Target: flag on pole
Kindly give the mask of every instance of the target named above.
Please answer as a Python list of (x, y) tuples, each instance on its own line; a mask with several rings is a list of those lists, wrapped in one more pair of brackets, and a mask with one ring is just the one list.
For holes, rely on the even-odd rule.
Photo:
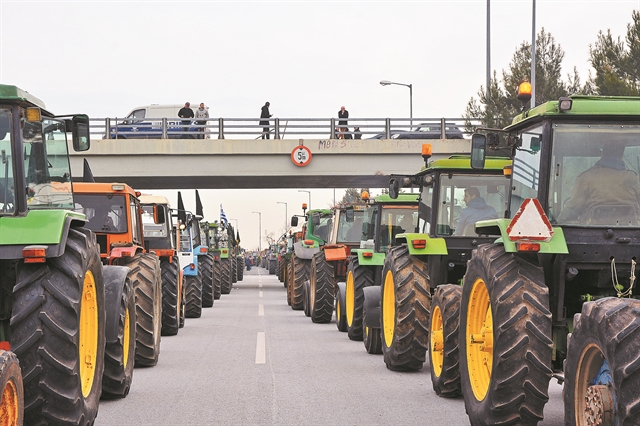
[(228, 221), (226, 216), (222, 207), (222, 204), (220, 204), (220, 222), (225, 226), (227, 225)]
[(241, 240), (240, 241), (239, 230), (237, 230), (237, 235), (236, 240), (237, 244), (239, 244)]

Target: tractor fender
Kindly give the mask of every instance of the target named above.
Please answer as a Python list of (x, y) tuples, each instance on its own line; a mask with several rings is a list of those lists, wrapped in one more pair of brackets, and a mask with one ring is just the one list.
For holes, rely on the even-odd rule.
[(118, 338), (120, 304), (126, 281), (128, 278), (129, 268), (124, 266), (103, 266), (103, 273), (105, 296), (106, 324), (106, 342), (111, 343), (116, 342)]
[(301, 259), (312, 259), (315, 253), (317, 253), (320, 251), (320, 247), (303, 247), (302, 243), (299, 241), (294, 244), (294, 248), (295, 256)]
[(370, 328), (381, 328), (381, 288), (378, 286), (368, 286), (363, 289), (364, 299), (363, 305), (366, 312), (366, 321), (364, 325)]

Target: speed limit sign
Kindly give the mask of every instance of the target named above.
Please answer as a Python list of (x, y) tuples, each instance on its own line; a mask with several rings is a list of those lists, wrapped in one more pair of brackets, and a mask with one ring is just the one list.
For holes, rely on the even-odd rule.
[(296, 166), (303, 167), (309, 164), (312, 158), (312, 154), (309, 148), (305, 146), (301, 145), (294, 148), (291, 153), (291, 157), (292, 161)]

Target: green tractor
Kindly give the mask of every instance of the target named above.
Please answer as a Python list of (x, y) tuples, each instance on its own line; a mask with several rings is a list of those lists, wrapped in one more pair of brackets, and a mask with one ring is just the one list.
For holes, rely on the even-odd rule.
[[(499, 236), (495, 242), (478, 246), (472, 254), (464, 280), (460, 308), (459, 358), (462, 391), (471, 424), (535, 424), (542, 420), (550, 378), (555, 377), (564, 382), (565, 425), (637, 425), (640, 418), (640, 292), (635, 284), (636, 263), (640, 250), (640, 181), (640, 98), (571, 96), (548, 102), (522, 113), (503, 131), (480, 131), (472, 137), (472, 166), (481, 171), (486, 153), (501, 141), (512, 149), (513, 164), (506, 218), (476, 223), (477, 233)], [(518, 96), (526, 103), (530, 96), (525, 89)]]
[[(432, 383), (437, 395), (454, 397), (461, 395), (458, 365), (458, 316), (460, 299), (462, 292), (461, 282), (473, 249), (480, 244), (492, 242), (496, 239), (475, 234), (475, 224), (478, 220), (504, 218), (509, 182), (504, 176), (504, 169), (510, 170), (511, 160), (503, 157), (492, 157), (487, 159), (484, 169), (475, 171), (471, 168), (469, 155), (457, 155), (429, 162), (432, 145), (424, 144), (422, 156), (426, 161), (422, 171), (412, 176), (392, 176), (389, 191), (391, 197), (395, 198), (400, 187), (420, 187), (419, 231), (397, 235), (400, 245), (389, 250), (385, 259), (382, 287), (379, 292), (364, 297), (368, 305), (381, 306), (380, 324), (365, 323), (365, 327), (382, 327), (382, 350), (387, 367), (393, 370), (416, 370), (422, 368), (428, 346)], [(423, 287), (435, 288), (430, 306), (429, 322), (418, 322), (421, 312), (429, 308), (422, 299), (412, 300), (411, 294), (421, 294)], [(422, 282), (426, 275), (427, 283)]]
[[(383, 269), (387, 253), (391, 248), (400, 244), (397, 235), (416, 230), (418, 222), (418, 194), (398, 194), (395, 200), (388, 195), (381, 195), (371, 199), (366, 191), (361, 197), (367, 204), (364, 213), (359, 248), (351, 250), (352, 257), (347, 267), (346, 284), (338, 284), (336, 312), (344, 312), (346, 319), (346, 330), (350, 339), (358, 341), (363, 340), (368, 353), (381, 353), (381, 339), (379, 297), (378, 304), (370, 303), (380, 291), (383, 275)], [(414, 296), (420, 299), (424, 309), (416, 314), (416, 321), (427, 321), (429, 305), (429, 289), (426, 274), (420, 281), (425, 285), (416, 288), (419, 292)], [(363, 326), (363, 324), (378, 324), (372, 328)]]
[(301, 217), (306, 221), (302, 228), (301, 238), (297, 239), (293, 245), (293, 251), (290, 262), (289, 267), (290, 274), (287, 272), (287, 292), (291, 307), (295, 310), (304, 310), (306, 316), (310, 316), (308, 301), (309, 285), (308, 281), (311, 268), (311, 262), (315, 253), (320, 252), (320, 246), (325, 244), (329, 239), (332, 227), (333, 213), (330, 209), (319, 209), (306, 211), (306, 204), (303, 204), (303, 215), (299, 216), (293, 216), (291, 220), (291, 227), (298, 227), (298, 218)]
[(102, 266), (96, 235), (86, 228), (87, 217), (75, 209), (66, 133), (71, 133), (73, 150), (86, 152), (90, 145), (88, 116), (84, 115), (57, 117), (50, 113), (39, 99), (14, 86), (0, 85), (0, 301), (0, 381), (2, 385), (1, 418), (10, 424), (91, 424), (96, 417), (102, 390), (106, 343), (110, 340), (120, 362), (117, 372), (122, 379), (119, 389), (111, 388), (112, 396), (124, 396), (128, 393), (131, 376), (125, 377), (127, 349), (123, 346), (129, 327), (135, 327), (135, 309), (129, 310), (133, 294), (127, 275), (128, 268), (119, 266)]
[(238, 262), (236, 254), (237, 248), (233, 227), (227, 223), (220, 224), (217, 222), (209, 223), (209, 237), (210, 251), (212, 252), (214, 260), (214, 296), (217, 300), (221, 294), (229, 294), (232, 288), (232, 284), (238, 280), (237, 266)]

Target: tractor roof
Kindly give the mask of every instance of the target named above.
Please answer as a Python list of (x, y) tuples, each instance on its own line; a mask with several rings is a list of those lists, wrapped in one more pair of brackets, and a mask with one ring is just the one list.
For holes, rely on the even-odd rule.
[(399, 204), (406, 203), (408, 204), (417, 203), (420, 194), (416, 193), (399, 193), (397, 199), (392, 199), (388, 194), (384, 194), (374, 197), (375, 203), (382, 203)]
[(139, 197), (141, 204), (150, 205), (166, 205), (170, 206), (170, 204), (167, 198), (163, 196), (158, 196), (152, 195), (144, 194)]
[(640, 97), (608, 96), (594, 96), (574, 95), (569, 97), (572, 99), (572, 105), (570, 110), (561, 113), (559, 106), (559, 101), (549, 101), (522, 113), (514, 118), (511, 125), (506, 128), (507, 131), (515, 127), (519, 127), (525, 122), (539, 120), (544, 117), (584, 118), (587, 117), (610, 116), (636, 118), (640, 117)]
[(44, 102), (34, 96), (23, 90), (15, 86), (11, 85), (0, 85), (0, 102), (7, 101), (19, 102), (24, 103), (24, 102), (32, 104), (34, 106), (44, 109), (46, 109)]
[[(440, 159), (429, 162), (428, 167), (423, 170), (424, 171), (430, 170), (453, 169), (457, 171), (462, 170), (466, 170), (470, 172), (477, 173), (477, 171), (471, 168), (470, 159), (470, 155), (453, 155), (445, 159)], [(485, 169), (492, 170), (503, 170), (505, 166), (511, 165), (511, 159), (502, 157), (487, 157), (485, 163)]]
[(83, 194), (123, 194), (127, 193), (135, 197), (137, 196), (136, 191), (128, 185), (123, 183), (113, 183), (91, 182), (73, 182), (73, 189), (74, 193)]

